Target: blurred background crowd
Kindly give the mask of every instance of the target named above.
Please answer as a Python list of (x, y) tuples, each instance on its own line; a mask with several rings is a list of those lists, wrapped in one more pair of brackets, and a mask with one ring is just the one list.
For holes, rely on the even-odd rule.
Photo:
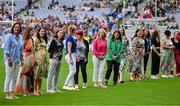
[(137, 27), (142, 27), (146, 26), (151, 30), (158, 29), (160, 33), (167, 29), (171, 29), (172, 31), (179, 30), (180, 12), (180, 0), (13, 0), (13, 4), (11, 0), (1, 0), (0, 3), (0, 45), (5, 37), (4, 36), (10, 31), (11, 22), (20, 22), (24, 26), (29, 25), (35, 27), (33, 28), (38, 28), (39, 26), (43, 26), (47, 29), (48, 33), (48, 37), (50, 40), (58, 28), (63, 27), (65, 32), (69, 24), (74, 24), (80, 28), (82, 28), (87, 36), (92, 40), (97, 33), (100, 28), (104, 28), (110, 33), (115, 29), (123, 25), (126, 29), (127, 36), (132, 37)]

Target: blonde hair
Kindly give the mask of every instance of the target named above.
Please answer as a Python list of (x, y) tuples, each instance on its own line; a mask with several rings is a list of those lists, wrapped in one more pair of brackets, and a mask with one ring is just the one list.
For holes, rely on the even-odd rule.
[(100, 32), (103, 32), (105, 36), (104, 37), (103, 39), (105, 39), (107, 35), (106, 32), (106, 30), (104, 29), (99, 29), (97, 37), (100, 38)]
[(68, 34), (71, 35), (75, 32), (76, 26), (74, 25), (69, 25), (68, 28)]

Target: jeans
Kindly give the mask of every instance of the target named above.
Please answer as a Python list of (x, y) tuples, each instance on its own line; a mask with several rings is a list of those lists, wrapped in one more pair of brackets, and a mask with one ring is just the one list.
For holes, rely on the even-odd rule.
[(87, 83), (87, 76), (86, 69), (87, 63), (83, 61), (85, 60), (80, 60), (79, 62), (76, 62), (76, 73), (74, 77), (75, 83), (76, 84), (78, 84), (79, 68), (81, 67), (81, 70), (84, 84), (85, 83)]
[[(55, 92), (58, 88), (58, 81), (61, 64), (61, 61), (59, 61), (55, 59), (50, 59), (50, 64), (48, 76), (47, 83), (47, 90), (55, 90)], [(54, 87), (52, 87), (52, 80), (54, 79), (53, 83), (54, 85)]]
[(76, 58), (75, 53), (72, 53), (72, 58), (73, 64), (70, 63), (70, 59), (68, 53), (65, 57), (65, 58), (69, 66), (69, 72), (65, 82), (66, 87), (67, 86), (71, 86), (74, 79), (74, 76), (76, 72)]
[(13, 63), (12, 67), (9, 67), (8, 62), (8, 61), (5, 62), (5, 66), (6, 76), (5, 80), (4, 84), (5, 82), (4, 87), (4, 92), (11, 92), (11, 91), (15, 92), (15, 88), (18, 74), (19, 73), (20, 65), (19, 63)]

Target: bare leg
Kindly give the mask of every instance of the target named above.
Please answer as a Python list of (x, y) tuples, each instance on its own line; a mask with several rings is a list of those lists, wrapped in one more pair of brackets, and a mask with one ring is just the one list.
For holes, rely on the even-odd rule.
[(42, 79), (39, 79), (39, 94), (42, 94), (41, 88), (42, 84)]
[(123, 80), (123, 76), (124, 72), (120, 72), (119, 81), (120, 82), (124, 81)]
[(118, 73), (118, 83), (120, 83), (120, 73)]

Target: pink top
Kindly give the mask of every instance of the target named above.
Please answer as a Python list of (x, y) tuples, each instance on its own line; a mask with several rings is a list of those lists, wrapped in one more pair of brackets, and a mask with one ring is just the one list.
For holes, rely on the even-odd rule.
[(107, 41), (105, 40), (101, 40), (97, 38), (97, 39), (94, 40), (93, 45), (93, 55), (95, 55), (97, 57), (101, 56), (105, 56), (107, 53)]

